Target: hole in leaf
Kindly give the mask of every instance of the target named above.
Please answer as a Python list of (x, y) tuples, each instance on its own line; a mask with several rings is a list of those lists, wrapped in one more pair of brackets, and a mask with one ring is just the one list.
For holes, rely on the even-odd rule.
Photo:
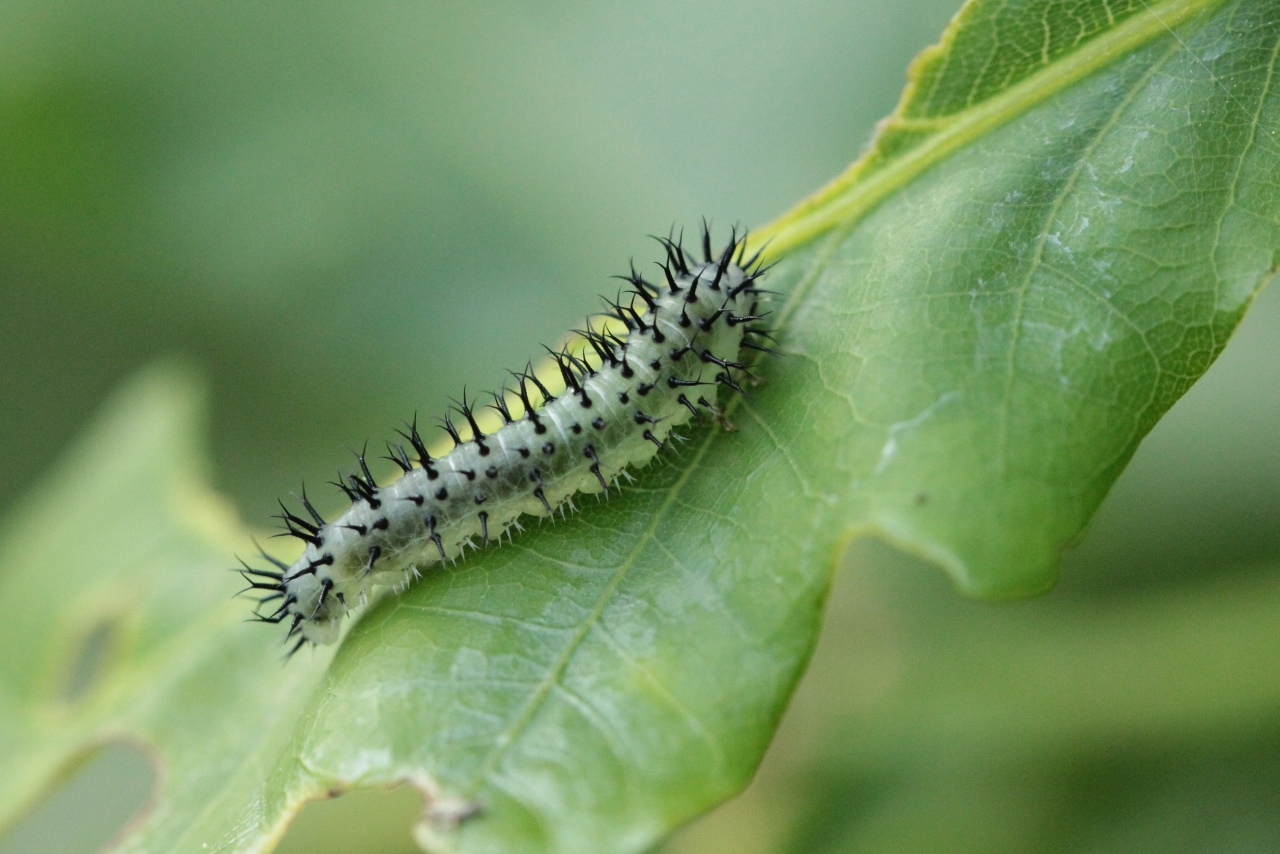
[(152, 761), (142, 750), (128, 744), (111, 744), (85, 756), (79, 764), (70, 769), (68, 779), (0, 841), (0, 854), (88, 854), (101, 850), (139, 816), (147, 806), (156, 780), (156, 773)]
[(274, 854), (348, 854), (355, 851), (378, 852), (382, 854), (420, 854), (421, 850), (413, 841), (411, 828), (423, 813), (422, 795), (411, 785), (403, 784), (390, 789), (371, 789), (355, 790), (330, 799), (307, 803), (290, 826)]
[(104, 621), (96, 626), (84, 637), (77, 655), (68, 674), (64, 695), (67, 701), (72, 702), (78, 700), (90, 691), (98, 682), (103, 672), (108, 656), (117, 636), (117, 624), (113, 621)]

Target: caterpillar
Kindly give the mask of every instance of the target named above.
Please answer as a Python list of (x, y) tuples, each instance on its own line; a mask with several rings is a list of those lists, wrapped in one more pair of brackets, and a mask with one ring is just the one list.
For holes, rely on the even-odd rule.
[(441, 420), (455, 447), (444, 456), (432, 457), (414, 419), (397, 432), (409, 446), (388, 443), (388, 457), (402, 472), (390, 485), (378, 486), (361, 451), (357, 456), (357, 471), (335, 482), (351, 501), (350, 509), (326, 522), (302, 491), (302, 516), (280, 503), (285, 534), (303, 541), (303, 552), (291, 565), (259, 550), (275, 570), (258, 568), (242, 561), (240, 571), (257, 597), (254, 619), (271, 624), (287, 623), (292, 655), (303, 645), (334, 643), (348, 610), (365, 603), (375, 585), (404, 588), (431, 566), (454, 561), (469, 548), (482, 548), (521, 529), (520, 516), (549, 517), (571, 503), (575, 493), (607, 495), (632, 468), (645, 465), (667, 444), (673, 429), (706, 412), (722, 418), (716, 398), (721, 385), (742, 394), (741, 379), (753, 378), (742, 359), (742, 350), (768, 351), (769, 330), (753, 325), (763, 317), (758, 304), (771, 293), (756, 284), (765, 271), (758, 252), (746, 260), (747, 240), (734, 232), (721, 252), (713, 252), (709, 227), (704, 223), (701, 237), (702, 261), (676, 237), (657, 238), (665, 250), (660, 283), (649, 282), (632, 268), (621, 278), (632, 286), (606, 302), (604, 327), (576, 330), (582, 348), (549, 350), (565, 387), (554, 394), (527, 363), (511, 390), (504, 385), (490, 396), (503, 426), (486, 435), (477, 421), (477, 407), (464, 396)]

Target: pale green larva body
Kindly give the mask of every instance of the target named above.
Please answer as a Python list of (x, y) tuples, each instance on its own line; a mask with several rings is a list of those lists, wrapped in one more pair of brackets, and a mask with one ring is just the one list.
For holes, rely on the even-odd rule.
[(349, 609), (363, 602), (375, 585), (402, 588), (437, 564), (497, 541), (525, 516), (548, 517), (577, 494), (608, 492), (628, 467), (644, 466), (660, 451), (673, 429), (689, 421), (700, 409), (717, 413), (716, 395), (721, 384), (737, 389), (745, 371), (740, 355), (743, 348), (766, 349), (743, 338), (763, 332), (749, 325), (758, 318), (755, 258), (743, 263), (743, 241), (734, 240), (714, 258), (704, 234), (705, 260), (692, 262), (680, 246), (669, 241), (664, 283), (653, 285), (632, 274), (633, 289), (610, 312), (628, 328), (623, 336), (588, 332), (591, 359), (556, 353), (567, 389), (552, 397), (530, 371), (517, 375), (523, 412), (513, 415), (502, 394), (494, 397), (504, 425), (489, 434), (482, 433), (465, 401), (458, 411), (471, 427), (471, 437), (464, 441), (447, 418), (446, 427), (458, 443), (447, 455), (432, 459), (414, 425), (403, 435), (418, 455), (415, 463), (401, 447), (391, 453), (404, 471), (397, 481), (379, 488), (365, 469), (340, 484), (354, 502), (344, 514), (327, 523), (306, 503), (312, 522), (284, 511), (289, 532), (306, 542), (302, 555), (291, 565), (273, 561), (282, 571), (249, 570), (254, 589), (269, 591), (262, 601), (279, 603), (263, 620), (288, 623), (301, 642), (333, 643)]

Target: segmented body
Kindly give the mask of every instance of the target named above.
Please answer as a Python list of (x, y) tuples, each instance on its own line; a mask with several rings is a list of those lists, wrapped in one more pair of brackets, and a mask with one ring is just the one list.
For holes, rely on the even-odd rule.
[(272, 613), (257, 615), (267, 622), (287, 622), (298, 643), (332, 643), (349, 608), (363, 602), (374, 585), (404, 586), (437, 563), (456, 559), (469, 547), (483, 547), (517, 526), (519, 516), (548, 517), (577, 493), (606, 493), (628, 466), (644, 466), (663, 447), (672, 430), (704, 411), (715, 413), (719, 386), (737, 389), (746, 372), (740, 356), (742, 348), (767, 349), (743, 336), (765, 333), (750, 324), (759, 318), (756, 258), (743, 262), (745, 241), (734, 239), (716, 256), (704, 230), (702, 261), (693, 260), (678, 242), (665, 240), (664, 281), (653, 285), (634, 272), (627, 278), (634, 288), (609, 305), (611, 316), (626, 325), (626, 334), (584, 331), (589, 349), (577, 357), (566, 350), (554, 354), (567, 389), (555, 396), (528, 370), (517, 375), (518, 388), (493, 395), (504, 425), (484, 435), (466, 399), (457, 409), (472, 431), (465, 440), (447, 415), (444, 428), (454, 437), (455, 448), (443, 457), (431, 458), (415, 423), (402, 434), (417, 457), (413, 461), (402, 445), (390, 448), (404, 475), (390, 485), (377, 487), (361, 456), (360, 471), (338, 484), (353, 501), (351, 508), (327, 523), (303, 497), (310, 521), (285, 510), (283, 516), (289, 533), (305, 541), (304, 553), (291, 565), (271, 559), (280, 572), (245, 567), (253, 590), (266, 591), (260, 601), (274, 603)]

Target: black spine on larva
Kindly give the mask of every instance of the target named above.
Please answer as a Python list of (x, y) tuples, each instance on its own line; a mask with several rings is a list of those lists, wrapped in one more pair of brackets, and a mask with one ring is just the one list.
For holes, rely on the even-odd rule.
[(774, 352), (772, 331), (757, 324), (769, 314), (758, 306), (771, 292), (756, 286), (763, 273), (758, 252), (745, 262), (746, 239), (736, 234), (716, 253), (705, 223), (700, 239), (703, 261), (685, 249), (682, 234), (656, 238), (664, 250), (659, 285), (645, 279), (634, 266), (620, 278), (630, 286), (604, 302), (612, 326), (589, 322), (578, 334), (579, 344), (546, 350), (566, 390), (556, 396), (530, 365), (511, 373), (516, 385), (490, 394), (501, 425), (486, 435), (476, 405), (464, 391), (439, 421), (455, 447), (442, 457), (431, 457), (415, 417), (397, 432), (408, 446), (388, 443), (386, 458), (401, 470), (398, 480), (379, 487), (362, 451), (356, 454), (357, 470), (334, 481), (353, 506), (327, 523), (302, 491), (303, 516), (280, 504), (284, 533), (303, 542), (303, 554), (291, 564), (262, 555), (278, 571), (242, 566), (239, 570), (257, 601), (255, 620), (287, 624), (293, 652), (307, 642), (332, 643), (349, 608), (362, 603), (376, 584), (401, 589), (428, 567), (457, 560), (469, 548), (483, 548), (518, 529), (520, 515), (549, 516), (566, 507), (578, 491), (608, 496), (628, 467), (643, 465), (668, 445), (673, 428), (709, 413), (724, 421), (716, 396), (719, 386), (745, 395), (743, 380), (751, 377), (744, 351)]

